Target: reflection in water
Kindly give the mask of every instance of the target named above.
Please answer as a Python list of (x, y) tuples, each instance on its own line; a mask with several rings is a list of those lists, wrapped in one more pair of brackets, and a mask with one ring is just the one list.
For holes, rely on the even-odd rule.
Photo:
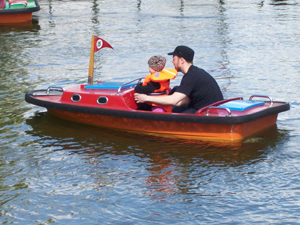
[[(93, 165), (95, 169), (91, 175), (95, 181), (93, 188), (98, 190), (102, 187), (112, 185), (113, 180), (108, 181), (105, 177), (107, 176), (107, 171), (96, 169), (103, 167), (104, 163), (103, 158), (120, 161), (124, 157), (128, 160), (132, 160), (133, 164), (138, 163), (145, 171), (144, 182), (149, 191), (144, 193), (149, 196), (161, 196), (182, 193), (192, 192), (190, 185), (191, 176), (198, 174), (200, 181), (208, 171), (226, 170), (227, 168), (253, 164), (265, 159), (268, 154), (275, 146), (280, 144), (287, 135), (283, 132), (278, 130), (276, 126), (271, 127), (239, 144), (230, 144), (205, 142), (190, 140), (182, 140), (167, 138), (163, 138), (129, 133), (110, 129), (91, 127), (62, 120), (54, 117), (47, 113), (37, 113), (36, 115), (26, 120), (26, 124), (33, 128), (25, 133), (31, 136), (38, 137), (36, 141), (43, 148), (50, 148), (56, 151), (69, 151), (69, 155), (77, 154), (84, 155), (85, 162)], [(123, 176), (124, 170), (119, 173), (114, 172), (116, 176)], [(196, 180), (194, 176), (192, 180)]]
[(138, 0), (137, 3), (137, 7), (138, 11), (141, 11), (141, 2), (142, 4), (141, 0)]
[(224, 7), (225, 3), (224, 1), (220, 0), (220, 4), (218, 8), (219, 10), (219, 22), (218, 37), (220, 37), (220, 42), (221, 46), (220, 55), (221, 53), (222, 60), (220, 63), (220, 68), (217, 69), (209, 72), (214, 72), (215, 74), (219, 73), (219, 75), (214, 76), (218, 79), (227, 79), (228, 81), (221, 86), (221, 89), (224, 95), (225, 95), (228, 89), (231, 84), (231, 78), (232, 76), (229, 68), (228, 67), (230, 63), (228, 57), (227, 49), (228, 47), (228, 43), (230, 43), (228, 28), (227, 20), (226, 15), (226, 8)]
[(55, 26), (55, 21), (54, 17), (53, 12), (52, 0), (49, 0), (49, 5), (48, 3), (49, 9), (49, 18), (48, 22), (50, 25), (50, 27), (54, 28)]
[(34, 20), (24, 23), (6, 25), (0, 25), (0, 83), (1, 81), (0, 90), (0, 109), (0, 128), (7, 125), (15, 123), (22, 115), (19, 114), (24, 110), (20, 108), (20, 90), (28, 85), (28, 72), (27, 68), (31, 62), (28, 53), (29, 46), (33, 47), (37, 46), (37, 42), (31, 40), (28, 36), (35, 36), (40, 30), (40, 26), (38, 20), (32, 19)]
[(40, 28), (40, 27), (38, 19), (33, 16), (32, 20), (20, 23), (4, 24), (0, 24), (0, 33), (5, 33), (3, 34), (10, 32), (35, 32), (41, 29)]
[[(19, 32), (24, 31), (35, 31), (40, 29), (39, 23), (37, 19), (33, 16), (32, 20), (20, 23), (2, 24), (0, 24), (0, 32), (8, 32), (15, 31)], [(7, 29), (4, 29), (5, 28)]]
[(180, 0), (180, 9), (179, 9), (182, 17), (183, 15), (184, 17), (184, 1), (182, 0)]
[(264, 6), (264, 0), (260, 2), (258, 2), (258, 4), (260, 8)]
[(278, 6), (283, 5), (297, 5), (298, 3), (294, 1), (288, 0), (272, 0), (270, 4), (271, 5), (280, 5)]
[[(93, 17), (92, 15), (91, 20), (94, 25), (94, 27), (93, 25), (94, 29), (99, 26), (100, 23), (99, 22), (98, 18), (100, 10), (98, 9), (99, 5), (97, 2), (97, 0), (95, 0), (91, 3), (93, 3), (92, 8), (92, 13)], [(93, 31), (97, 33), (95, 34), (98, 34), (98, 30)]]

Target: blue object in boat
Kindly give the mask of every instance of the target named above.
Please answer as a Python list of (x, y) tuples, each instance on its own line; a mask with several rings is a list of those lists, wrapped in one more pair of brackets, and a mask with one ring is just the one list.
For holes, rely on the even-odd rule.
[[(118, 89), (125, 83), (121, 82), (100, 82), (102, 83), (96, 83), (91, 85), (87, 85), (83, 88), (88, 89)], [(131, 84), (127, 84), (122, 87), (122, 89), (125, 88), (127, 88), (135, 86), (138, 83), (129, 83)]]
[(218, 106), (218, 107), (223, 108), (227, 108), (234, 111), (244, 111), (251, 108), (262, 105), (266, 104), (265, 103), (261, 101), (242, 100), (241, 100), (234, 100), (236, 101), (231, 101)]

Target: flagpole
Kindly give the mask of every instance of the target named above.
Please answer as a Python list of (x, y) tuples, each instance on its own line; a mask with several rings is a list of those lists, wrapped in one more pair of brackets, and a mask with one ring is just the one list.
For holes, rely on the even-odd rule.
[(94, 66), (94, 49), (95, 37), (96, 36), (92, 35), (91, 47), (90, 56), (89, 71), (88, 79), (88, 83), (89, 85), (93, 84), (93, 80)]
[(93, 83), (94, 65), (94, 53), (98, 51), (103, 48), (107, 47), (113, 49), (113, 47), (108, 43), (104, 40), (100, 38), (93, 35), (92, 36), (91, 44), (90, 57), (89, 69), (88, 80), (88, 85), (92, 85)]

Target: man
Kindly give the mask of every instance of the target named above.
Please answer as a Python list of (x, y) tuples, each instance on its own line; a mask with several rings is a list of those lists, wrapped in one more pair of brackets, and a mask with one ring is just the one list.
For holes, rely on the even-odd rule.
[(190, 48), (186, 46), (177, 46), (174, 51), (167, 55), (173, 55), (173, 63), (175, 68), (178, 72), (182, 72), (184, 75), (181, 81), (180, 86), (173, 88), (169, 95), (160, 97), (148, 96), (149, 95), (135, 93), (135, 99), (137, 103), (150, 102), (163, 105), (174, 105), (172, 112), (181, 113), (195, 113), (199, 109), (203, 107), (218, 101), (223, 100), (223, 96), (219, 86), (213, 77), (204, 70), (193, 65), (194, 51)]

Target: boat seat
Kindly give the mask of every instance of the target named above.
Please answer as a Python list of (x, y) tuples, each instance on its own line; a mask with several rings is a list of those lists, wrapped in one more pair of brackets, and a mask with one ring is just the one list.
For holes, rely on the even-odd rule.
[(221, 108), (227, 108), (234, 111), (244, 111), (254, 107), (264, 105), (265, 103), (261, 101), (245, 100), (234, 100), (236, 101), (232, 101), (224, 103), (216, 107)]
[(27, 5), (27, 0), (9, 0), (9, 5), (11, 8), (26, 7)]

